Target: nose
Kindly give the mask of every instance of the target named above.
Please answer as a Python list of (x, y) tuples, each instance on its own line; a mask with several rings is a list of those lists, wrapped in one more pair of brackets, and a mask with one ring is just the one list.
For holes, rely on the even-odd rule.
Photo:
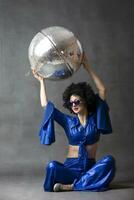
[(77, 106), (74, 101), (72, 104), (72, 107), (77, 107)]

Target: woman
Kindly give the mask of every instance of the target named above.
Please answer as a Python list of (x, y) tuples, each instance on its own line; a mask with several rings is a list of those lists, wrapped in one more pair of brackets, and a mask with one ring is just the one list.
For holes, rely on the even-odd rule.
[(65, 131), (69, 143), (69, 147), (67, 157), (63, 163), (56, 161), (52, 161), (47, 164), (46, 171), (46, 177), (44, 183), (44, 191), (70, 191), (68, 190), (82, 191), (86, 190), (93, 191), (103, 191), (108, 189), (109, 184), (114, 177), (115, 173), (115, 162), (114, 158), (110, 155), (105, 156), (100, 160), (96, 162), (96, 155), (98, 143), (101, 134), (107, 134), (112, 133), (112, 128), (110, 119), (109, 114), (109, 109), (108, 105), (106, 101), (106, 89), (103, 83), (90, 66), (87, 59), (85, 54), (83, 54), (83, 59), (82, 63), (84, 67), (92, 78), (98, 90), (98, 94), (95, 94), (90, 85), (85, 82), (75, 84), (73, 83), (69, 86), (67, 88), (63, 94), (64, 107), (70, 110), (75, 116), (68, 115), (59, 111), (54, 105), (53, 103), (47, 100), (46, 89), (44, 82), (42, 77), (40, 76), (33, 70), (33, 74), (35, 78), (39, 80), (40, 84), (40, 98), (42, 107), (45, 107), (45, 111), (43, 121), (41, 125), (39, 134), (41, 143), (49, 145), (55, 141), (54, 122), (55, 121), (63, 127)]

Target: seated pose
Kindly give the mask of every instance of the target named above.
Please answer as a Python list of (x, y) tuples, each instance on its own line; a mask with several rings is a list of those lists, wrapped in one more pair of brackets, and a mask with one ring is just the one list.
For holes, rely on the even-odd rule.
[(68, 86), (63, 94), (64, 107), (70, 110), (73, 115), (70, 115), (63, 113), (56, 108), (52, 102), (47, 100), (46, 89), (43, 78), (33, 70), (33, 74), (36, 79), (40, 81), (40, 94), (41, 104), (45, 109), (43, 120), (40, 128), (39, 135), (41, 144), (49, 145), (55, 142), (55, 138), (54, 121), (55, 121), (62, 126), (68, 139), (69, 146), (68, 151), (67, 157), (63, 163), (54, 160), (48, 163), (46, 167), (46, 175), (44, 183), (44, 191), (52, 191), (56, 192), (61, 191), (67, 191), (71, 190), (78, 191), (103, 191), (108, 189), (109, 184), (113, 179), (115, 175), (115, 160), (112, 155), (107, 155), (100, 159), (101, 160), (96, 161), (96, 153), (99, 140), (101, 134), (107, 134), (112, 133), (112, 128), (109, 113), (109, 107), (106, 101), (106, 89), (103, 83), (90, 66), (87, 59), (84, 53), (82, 63), (84, 67), (91, 76), (99, 92), (95, 94), (93, 90), (89, 84), (85, 82), (73, 83), (69, 86)]

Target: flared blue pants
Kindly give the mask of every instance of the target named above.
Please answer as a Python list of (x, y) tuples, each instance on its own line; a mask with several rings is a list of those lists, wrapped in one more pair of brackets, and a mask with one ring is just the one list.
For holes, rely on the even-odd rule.
[(53, 191), (53, 187), (55, 183), (70, 184), (74, 183), (73, 184), (73, 190), (78, 191), (82, 191), (86, 190), (93, 191), (103, 191), (108, 189), (109, 184), (113, 179), (115, 175), (115, 159), (110, 155), (106, 155), (108, 156), (105, 156), (97, 162), (93, 159), (86, 158), (82, 157), (74, 158), (66, 158), (66, 159), (63, 164), (57, 161), (52, 161), (47, 164), (46, 171), (46, 175), (44, 183), (44, 190), (47, 191)]

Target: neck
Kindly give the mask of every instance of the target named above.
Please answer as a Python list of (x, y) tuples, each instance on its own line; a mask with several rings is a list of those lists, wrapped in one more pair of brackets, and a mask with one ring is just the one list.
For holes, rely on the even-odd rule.
[(84, 125), (86, 124), (86, 119), (87, 121), (88, 112), (86, 108), (82, 113), (78, 113), (78, 117), (81, 124)]

